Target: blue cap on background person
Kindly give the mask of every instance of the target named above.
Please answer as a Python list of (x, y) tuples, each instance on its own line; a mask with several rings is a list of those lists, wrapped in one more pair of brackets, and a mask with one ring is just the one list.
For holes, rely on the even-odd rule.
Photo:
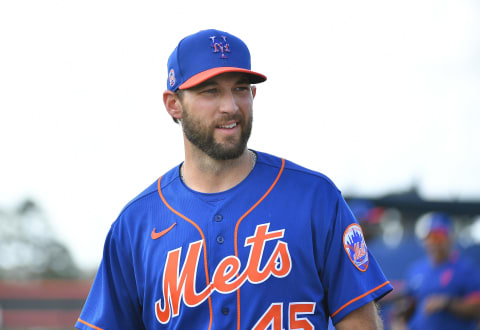
[(212, 29), (204, 30), (188, 36), (181, 40), (168, 59), (168, 70), (167, 89), (174, 92), (178, 89), (187, 89), (195, 86), (219, 74), (229, 72), (242, 72), (248, 75), (251, 83), (259, 83), (263, 82), (267, 79), (264, 75), (251, 70), (251, 62), (250, 53), (246, 45), (241, 39), (226, 32)]
[(420, 218), (422, 228), (420, 238), (424, 239), (433, 234), (437, 236), (450, 237), (453, 233), (453, 224), (452, 220), (449, 215), (441, 212), (432, 212), (426, 214)]
[(348, 204), (352, 212), (357, 220), (360, 224), (377, 224), (381, 222), (382, 216), (384, 214), (384, 210), (382, 207), (378, 207), (372, 202), (368, 200), (360, 199), (353, 199), (348, 201)]

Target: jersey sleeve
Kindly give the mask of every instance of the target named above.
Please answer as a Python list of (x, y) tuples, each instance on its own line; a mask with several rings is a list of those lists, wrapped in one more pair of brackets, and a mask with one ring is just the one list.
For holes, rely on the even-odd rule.
[(465, 268), (462, 274), (463, 280), (461, 281), (462, 285), (461, 291), (460, 293), (461, 297), (467, 301), (476, 303), (480, 303), (480, 271), (478, 267), (469, 259), (465, 259)]
[(338, 192), (336, 207), (330, 223), (326, 238), (325, 250), (325, 262), (320, 276), (327, 291), (328, 309), (334, 325), (351, 312), (372, 301), (378, 300), (393, 289), (390, 283), (385, 277), (374, 257), (368, 250), (360, 225), (358, 224), (343, 197)]
[(117, 221), (112, 226), (107, 236), (104, 248), (103, 257), (90, 292), (80, 316), (75, 325), (77, 329), (85, 330), (98, 329), (142, 329), (144, 328), (141, 318), (141, 309), (136, 288), (136, 284), (132, 261), (129, 235), (127, 230), (121, 228)]

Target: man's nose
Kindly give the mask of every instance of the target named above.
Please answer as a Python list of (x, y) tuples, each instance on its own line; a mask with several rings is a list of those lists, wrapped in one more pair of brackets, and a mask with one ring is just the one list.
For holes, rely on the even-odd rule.
[(220, 111), (226, 113), (233, 113), (238, 111), (239, 109), (235, 95), (231, 92), (224, 92), (221, 98)]

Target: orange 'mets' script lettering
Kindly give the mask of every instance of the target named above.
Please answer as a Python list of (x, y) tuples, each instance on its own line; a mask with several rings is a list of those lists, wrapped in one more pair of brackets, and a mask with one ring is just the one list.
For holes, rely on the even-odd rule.
[(155, 233), (156, 228), (153, 229), (151, 234), (151, 238), (155, 240), (163, 236), (171, 230), (176, 224), (177, 223), (174, 223), (168, 228), (164, 230), (157, 233), (156, 231)]
[[(197, 292), (196, 275), (201, 251), (202, 241), (197, 241), (190, 244), (182, 266), (181, 261), (181, 248), (169, 251), (163, 273), (163, 291), (162, 298), (155, 302), (155, 312), (157, 320), (163, 324), (168, 323), (171, 318), (179, 315), (181, 300), (187, 307), (194, 307), (202, 303), (215, 291), (225, 294), (230, 293), (238, 289), (247, 281), (253, 284), (264, 282), (271, 276), (279, 278), (286, 277), (290, 272), (292, 263), (287, 243), (279, 240), (284, 237), (284, 230), (269, 231), (269, 223), (257, 225), (254, 235), (246, 238), (244, 247), (250, 247), (250, 253), (242, 273), (240, 260), (234, 256), (228, 256), (221, 260), (214, 271), (213, 280), (201, 292)], [(270, 241), (277, 241), (272, 254), (264, 256), (265, 244)], [(263, 268), (261, 267), (264, 257), (268, 258)]]

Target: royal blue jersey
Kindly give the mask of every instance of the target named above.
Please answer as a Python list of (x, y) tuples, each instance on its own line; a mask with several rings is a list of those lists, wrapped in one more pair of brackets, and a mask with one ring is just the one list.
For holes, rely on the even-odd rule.
[(480, 272), (473, 263), (466, 259), (460, 258), (456, 255), (451, 258), (447, 261), (438, 265), (433, 264), (427, 257), (415, 263), (409, 270), (407, 285), (409, 294), (415, 298), (416, 302), (416, 306), (414, 314), (409, 322), (409, 329), (459, 329), (466, 330), (470, 329), (474, 330), (478, 324), (478, 320), (468, 319), (459, 317), (446, 310), (441, 311), (428, 315), (424, 312), (426, 300), (430, 295), (445, 295), (453, 298), (468, 299), (480, 299)]
[(349, 313), (369, 302), (380, 298), (392, 289), (374, 258), (368, 251), (361, 229), (335, 185), (326, 176), (273, 156), (259, 152), (254, 170), (239, 184), (226, 192), (207, 194), (190, 190), (179, 177), (179, 165), (169, 171), (126, 206), (112, 226), (106, 240), (103, 258), (92, 288), (76, 326), (80, 329), (285, 329), (291, 328), (327, 329), (329, 315), (335, 324)]

